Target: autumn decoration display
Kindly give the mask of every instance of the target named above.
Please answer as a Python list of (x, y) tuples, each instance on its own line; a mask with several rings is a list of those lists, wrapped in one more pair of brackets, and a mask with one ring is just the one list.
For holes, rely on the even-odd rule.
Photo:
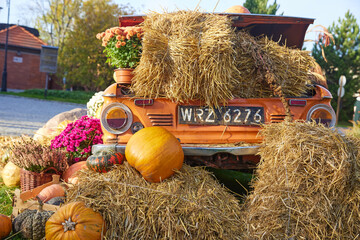
[(53, 168), (57, 172), (63, 172), (68, 166), (66, 154), (65, 150), (51, 148), (47, 145), (43, 145), (37, 141), (36, 141), (31, 138), (27, 137), (22, 137), (19, 141), (15, 141), (11, 147), (13, 157), (11, 159), (12, 162), (19, 167), (28, 171), (35, 172), (39, 173), (49, 168)]
[(100, 40), (102, 40), (102, 46), (105, 47), (104, 52), (108, 58), (106, 62), (117, 68), (135, 68), (139, 62), (142, 50), (141, 40), (143, 35), (142, 29), (139, 27), (113, 27), (108, 29), (103, 32), (97, 34), (96, 37)]
[(9, 187), (15, 187), (20, 185), (20, 168), (10, 161), (4, 166), (1, 177), (5, 185)]
[(172, 133), (162, 127), (155, 126), (144, 128), (134, 134), (128, 142), (125, 151), (125, 156), (129, 164), (141, 173), (141, 174), (148, 182), (159, 182), (169, 177), (174, 174), (176, 170), (180, 170), (182, 166), (184, 158), (184, 154), (180, 143)]
[(1, 214), (0, 215), (0, 239), (2, 239), (8, 236), (10, 233), (12, 229), (12, 224), (11, 220), (8, 216)]
[(120, 153), (109, 153), (104, 151), (97, 154), (95, 154), (91, 156), (86, 160), (86, 164), (89, 169), (94, 171), (96, 172), (100, 172), (104, 173), (109, 171), (113, 165), (118, 164), (122, 164), (122, 163), (124, 159), (124, 155)]
[(56, 197), (63, 197), (65, 196), (65, 192), (64, 187), (59, 184), (53, 184), (49, 186), (44, 188), (38, 195), (38, 198), (45, 203), (51, 199), (52, 199)]
[(105, 231), (105, 224), (102, 215), (85, 206), (84, 202), (73, 202), (67, 204), (63, 206), (57, 211), (51, 217), (46, 223), (45, 229), (46, 235), (46, 239), (65, 239), (94, 240), (100, 240)]
[(43, 210), (43, 205), (42, 200), (38, 199), (39, 203), (39, 207), (38, 210), (32, 210), (26, 209), (15, 218), (12, 224), (13, 224), (13, 228), (14, 232), (21, 232), (22, 236), (27, 239), (40, 240), (44, 238), (45, 234), (45, 224), (46, 222), (54, 212), (52, 211), (47, 211)]
[(84, 161), (87, 157), (91, 155), (91, 149), (92, 145), (97, 144), (103, 144), (102, 137), (103, 134), (101, 129), (100, 120), (92, 117), (87, 116), (83, 116), (74, 122), (69, 123), (66, 128), (62, 131), (60, 135), (56, 136), (51, 142), (51, 149), (64, 149), (68, 152), (68, 157), (72, 159), (74, 163), (84, 159)]
[(62, 178), (63, 178), (65, 182), (73, 184), (77, 184), (78, 182), (78, 175), (77, 177), (78, 171), (79, 171), (83, 169), (87, 169), (86, 162), (87, 161), (80, 161), (78, 162), (73, 164), (63, 173)]
[(103, 97), (104, 91), (99, 91), (94, 94), (87, 103), (87, 115), (90, 117), (100, 118), (100, 112), (104, 102), (104, 98)]

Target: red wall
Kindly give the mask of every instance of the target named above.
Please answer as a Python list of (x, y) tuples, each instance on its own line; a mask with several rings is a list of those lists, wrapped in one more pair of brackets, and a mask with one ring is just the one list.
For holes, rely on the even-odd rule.
[[(40, 54), (35, 54), (31, 53), (21, 52), (20, 55), (17, 55), (17, 51), (12, 50), (8, 50), (7, 57), (7, 89), (30, 89), (39, 88), (44, 89), (45, 85), (46, 73), (39, 72), (40, 58)], [(2, 75), (4, 68), (4, 56), (5, 52), (3, 48), (0, 51), (0, 83), (2, 80)], [(22, 63), (14, 62), (14, 57), (22, 58)]]

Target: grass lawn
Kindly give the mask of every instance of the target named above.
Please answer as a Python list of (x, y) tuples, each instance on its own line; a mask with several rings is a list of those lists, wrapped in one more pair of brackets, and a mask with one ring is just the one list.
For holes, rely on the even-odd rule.
[(339, 121), (337, 125), (335, 126), (338, 127), (348, 127), (346, 128), (351, 127), (354, 125), (349, 121)]
[(0, 94), (12, 95), (26, 97), (48, 100), (52, 100), (64, 102), (68, 102), (82, 104), (86, 104), (89, 100), (94, 94), (96, 92), (75, 91), (53, 90), (48, 90), (47, 92), (47, 96), (45, 99), (45, 90), (43, 89), (29, 89), (31, 90), (26, 90), (23, 92), (0, 92)]
[[(4, 214), (5, 215), (10, 216), (12, 212), (12, 200), (14, 193), (15, 187), (12, 188), (6, 187), (1, 178), (0, 179), (0, 214)], [(16, 239), (20, 240), (25, 239), (20, 235), (22, 234), (15, 234), (11, 233), (11, 235), (4, 239), (18, 240)]]
[(2, 179), (0, 177), (0, 214), (3, 214), (8, 216), (11, 215), (12, 211), (12, 200), (15, 188), (10, 188), (6, 186), (3, 183)]

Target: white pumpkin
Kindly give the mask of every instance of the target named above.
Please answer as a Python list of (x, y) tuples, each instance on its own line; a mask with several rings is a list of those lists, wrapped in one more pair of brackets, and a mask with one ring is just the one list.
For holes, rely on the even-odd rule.
[(20, 184), (20, 168), (10, 161), (9, 161), (5, 166), (2, 172), (2, 178), (6, 186), (11, 187), (19, 186)]

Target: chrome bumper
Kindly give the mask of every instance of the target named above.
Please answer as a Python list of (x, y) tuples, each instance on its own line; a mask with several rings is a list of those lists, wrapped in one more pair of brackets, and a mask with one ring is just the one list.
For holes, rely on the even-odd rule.
[[(227, 153), (235, 155), (254, 155), (258, 152), (259, 146), (243, 146), (225, 147), (193, 146), (182, 146), (184, 153), (185, 156), (211, 156), (218, 153)], [(101, 151), (107, 150), (123, 153), (124, 155), (126, 145), (114, 144), (99, 144), (97, 145), (93, 145), (92, 148), (92, 154), (94, 154)]]

